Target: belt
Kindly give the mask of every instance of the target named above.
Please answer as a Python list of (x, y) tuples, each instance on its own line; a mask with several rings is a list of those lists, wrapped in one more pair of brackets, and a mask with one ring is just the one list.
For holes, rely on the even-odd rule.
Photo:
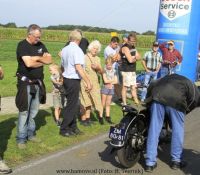
[(41, 85), (41, 80), (37, 79), (34, 79), (32, 80), (27, 77), (23, 75), (21, 75), (18, 73), (16, 73), (16, 78), (17, 76), (18, 80), (20, 80), (24, 82), (26, 82), (26, 83), (31, 85), (32, 84), (36, 84)]
[(164, 67), (167, 67), (168, 68), (171, 64), (168, 63), (168, 64), (165, 63), (161, 65)]
[(147, 68), (151, 71), (156, 71), (156, 69), (151, 68)]

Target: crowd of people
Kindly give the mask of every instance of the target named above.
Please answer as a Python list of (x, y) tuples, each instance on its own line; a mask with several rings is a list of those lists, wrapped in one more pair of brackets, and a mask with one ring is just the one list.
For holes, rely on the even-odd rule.
[[(80, 30), (76, 29), (70, 32), (69, 39), (59, 55), (61, 59), (59, 64), (54, 63), (51, 55), (45, 46), (40, 40), (42, 33), (41, 29), (37, 24), (33, 24), (28, 27), (26, 38), (18, 43), (17, 50), (17, 56), (18, 66), (16, 75), (17, 77), (17, 86), (16, 105), (19, 110), (16, 141), (19, 149), (25, 149), (27, 146), (27, 141), (34, 142), (42, 141), (36, 137), (35, 129), (36, 128), (34, 119), (38, 112), (40, 103), (45, 103), (46, 99), (46, 95), (45, 86), (43, 81), (44, 77), (43, 69), (44, 65), (49, 65), (49, 70), (53, 87), (52, 91), (55, 121), (60, 128), (60, 136), (67, 137), (84, 134), (78, 127), (77, 122), (77, 116), (80, 115), (80, 124), (84, 126), (89, 126), (93, 124), (91, 117), (92, 108), (96, 110), (99, 123), (103, 125), (105, 121), (110, 124), (113, 124), (110, 113), (110, 109), (113, 102), (118, 101), (123, 105), (127, 105), (127, 90), (130, 89), (131, 95), (133, 102), (137, 105), (146, 101), (150, 106), (151, 119), (147, 144), (146, 171), (152, 171), (156, 166), (157, 144), (160, 131), (162, 125), (165, 112), (169, 115), (172, 122), (172, 155), (173, 167), (181, 167), (183, 163), (181, 159), (184, 131), (183, 127), (184, 123), (184, 117), (188, 103), (191, 110), (199, 104), (199, 97), (195, 96), (196, 102), (189, 98), (192, 92), (184, 92), (174, 95), (178, 101), (174, 106), (170, 100), (162, 101), (167, 96), (161, 97), (156, 95), (156, 93), (170, 87), (167, 82), (173, 81), (169, 84), (176, 86), (176, 90), (183, 89), (181, 85), (180, 81), (185, 82), (189, 89), (191, 85), (190, 81), (183, 77), (176, 74), (176, 66), (182, 62), (182, 57), (179, 51), (175, 48), (175, 44), (173, 40), (167, 42), (161, 43), (154, 41), (150, 50), (145, 53), (143, 58), (136, 48), (137, 37), (135, 33), (125, 34), (122, 37), (122, 44), (117, 36), (113, 36), (104, 51), (105, 66), (102, 67), (101, 60), (98, 56), (101, 50), (101, 44), (97, 39), (89, 43)], [(136, 76), (137, 78), (136, 67), (137, 61), (141, 61), (145, 71), (144, 84), (140, 98), (138, 98)], [(157, 79), (160, 71), (161, 80), (157, 81), (156, 85), (148, 87), (151, 81)], [(177, 97), (186, 95), (187, 102)], [(63, 108), (63, 119), (61, 120), (61, 112)], [(147, 89), (152, 89), (150, 94)], [(171, 94), (164, 91), (164, 94)], [(7, 168), (9, 173), (12, 170)], [(197, 96), (196, 88), (194, 88)]]

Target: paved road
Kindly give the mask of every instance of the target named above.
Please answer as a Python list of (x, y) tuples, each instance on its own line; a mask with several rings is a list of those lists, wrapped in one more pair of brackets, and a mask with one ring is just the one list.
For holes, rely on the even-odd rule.
[[(117, 175), (140, 174), (146, 174), (143, 169), (144, 163), (143, 159), (135, 166), (129, 169), (122, 169), (115, 156), (115, 154), (111, 155), (110, 152), (111, 148), (109, 145), (109, 140), (106, 133), (93, 139), (71, 147), (56, 153), (43, 157), (39, 159), (28, 162), (20, 166), (15, 169), (13, 174), (18, 175), (75, 175), (73, 174), (80, 175), (84, 174), (91, 175)], [(199, 132), (200, 126), (200, 119), (199, 115), (200, 111), (200, 108), (198, 108), (189, 115), (186, 119), (186, 123), (184, 153), (185, 160), (188, 161), (188, 165), (185, 169), (181, 170), (172, 171), (168, 165), (170, 160), (169, 155), (169, 146), (165, 145), (159, 149), (158, 163), (158, 167), (154, 170), (153, 175), (184, 175), (182, 174), (191, 175), (199, 175), (200, 170), (200, 136)], [(84, 171), (89, 171), (85, 174)]]
[[(7, 114), (18, 113), (18, 111), (15, 104), (15, 97), (3, 97), (1, 100), (1, 108), (0, 115)], [(40, 105), (40, 109), (46, 109), (51, 107), (53, 103), (52, 100), (52, 94), (50, 93), (48, 93), (47, 96), (46, 104)]]

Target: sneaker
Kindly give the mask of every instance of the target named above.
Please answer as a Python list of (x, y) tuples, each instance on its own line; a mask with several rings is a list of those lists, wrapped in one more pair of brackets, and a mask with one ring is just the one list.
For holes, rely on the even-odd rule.
[(1, 159), (0, 162), (0, 173), (8, 174), (12, 172), (12, 169), (7, 166)]
[(186, 167), (187, 165), (188, 164), (184, 161), (179, 162), (175, 161), (172, 161), (171, 164), (171, 168), (174, 170), (180, 169)]
[(129, 103), (123, 103), (122, 101), (121, 106), (124, 107), (122, 106), (132, 105)]
[(140, 102), (141, 104), (145, 104), (145, 99), (141, 99)]
[(90, 119), (86, 119), (86, 121), (89, 125), (93, 125), (94, 124), (95, 126), (96, 123)]
[(110, 106), (111, 105), (112, 106), (117, 104), (115, 102), (111, 102)]
[(103, 117), (99, 117), (99, 122), (102, 126), (104, 124)]
[(83, 135), (85, 133), (79, 130), (81, 129), (77, 128), (73, 128), (75, 129), (72, 129), (72, 133), (73, 132), (77, 135)]
[(28, 140), (35, 143), (40, 143), (41, 141), (42, 140), (38, 138), (34, 136), (34, 137), (29, 138)]
[(82, 125), (86, 127), (91, 126), (91, 124), (85, 120), (81, 120), (83, 121), (80, 121), (80, 125)]
[(157, 162), (155, 165), (151, 166), (146, 165), (145, 168), (145, 172), (152, 173), (155, 168), (157, 167)]
[(110, 124), (114, 124), (111, 120), (111, 118), (109, 117), (105, 117), (105, 120)]
[(76, 136), (76, 134), (70, 130), (64, 133), (60, 132), (59, 134), (64, 137), (67, 137)]
[(19, 149), (26, 149), (26, 144), (24, 143), (18, 143), (17, 145)]

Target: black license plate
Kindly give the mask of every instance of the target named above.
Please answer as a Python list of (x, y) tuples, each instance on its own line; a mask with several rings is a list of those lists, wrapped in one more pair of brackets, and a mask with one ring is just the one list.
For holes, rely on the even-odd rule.
[(125, 129), (119, 128), (118, 128), (111, 126), (110, 129), (109, 138), (113, 140), (122, 141), (124, 141), (125, 133)]

